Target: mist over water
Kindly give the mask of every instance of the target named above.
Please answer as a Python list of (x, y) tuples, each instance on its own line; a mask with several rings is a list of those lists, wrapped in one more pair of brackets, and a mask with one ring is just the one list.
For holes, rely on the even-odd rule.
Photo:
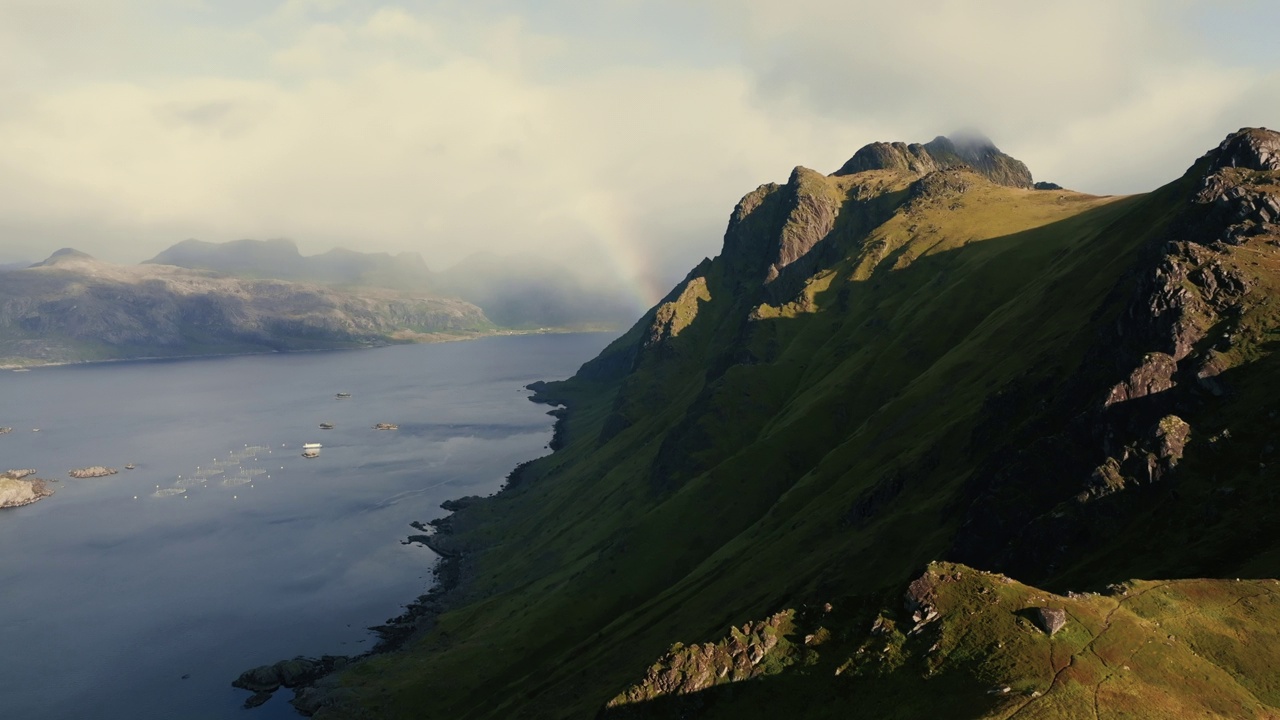
[[(515, 464), (545, 453), (552, 429), (547, 407), (528, 402), (525, 383), (567, 377), (613, 338), (610, 334), (505, 336), (477, 341), (359, 351), (77, 366), (0, 373), (0, 424), (15, 428), (0, 440), (0, 468), (32, 467), (55, 482), (56, 495), (34, 505), (0, 512), (0, 718), (291, 717), (287, 690), (253, 712), (239, 708), (249, 694), (228, 685), (244, 669), (297, 655), (360, 654), (376, 641), (366, 627), (382, 623), (429, 586), (433, 554), (425, 548), (402, 544), (413, 522), (439, 517), (444, 499), (494, 492)], [(254, 444), (268, 449), (195, 483), (192, 474)], [(120, 469), (120, 474), (99, 479), (70, 480), (68, 470), (98, 464)], [(324, 443), (316, 459), (301, 458), (303, 442)], [(255, 468), (251, 482), (224, 482), (246, 468)], [(397, 423), (399, 431), (375, 431), (377, 422)], [(155, 491), (180, 487), (186, 492), (157, 497)]]

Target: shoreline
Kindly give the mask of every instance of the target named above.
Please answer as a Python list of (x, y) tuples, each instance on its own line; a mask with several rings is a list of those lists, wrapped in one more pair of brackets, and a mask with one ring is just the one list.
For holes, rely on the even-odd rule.
[[(315, 658), (300, 656), (246, 670), (231, 682), (232, 686), (253, 693), (244, 703), (245, 710), (255, 708), (269, 700), (274, 692), (287, 688), (293, 690), (294, 696), (289, 702), (300, 715), (309, 717), (323, 708), (342, 704), (347, 697), (336, 680), (339, 674), (366, 660), (399, 651), (412, 639), (430, 631), (434, 627), (436, 618), (455, 608), (455, 592), (464, 585), (468, 575), (468, 554), (465, 548), (450, 546), (449, 538), (454, 537), (453, 518), (457, 512), (487, 498), (480, 496), (467, 496), (444, 501), (440, 507), (450, 514), (427, 522), (415, 521), (409, 524), (421, 533), (406, 537), (401, 544), (420, 544), (438, 555), (431, 569), (433, 581), (425, 593), (403, 606), (403, 611), (383, 624), (367, 628), (379, 638), (372, 648), (360, 654), (348, 656), (325, 655)], [(494, 497), (522, 483), (524, 474), (532, 463), (554, 455), (562, 445), (569, 408), (564, 400), (548, 398), (539, 392), (547, 386), (544, 380), (524, 386), (533, 392), (528, 401), (557, 407), (547, 415), (554, 416), (552, 452), (519, 463), (508, 473), (502, 486), (489, 497)]]
[(283, 350), (266, 350), (220, 353), (202, 353), (177, 355), (144, 356), (86, 360), (75, 360), (51, 362), (17, 363), (0, 363), (0, 371), (10, 371), (117, 363), (190, 360), (257, 356), (264, 355), (368, 350), (401, 345), (428, 344), (470, 341), (494, 337), (513, 336), (614, 332), (618, 329), (594, 327), (584, 328), (551, 327), (532, 329), (498, 329), (487, 331), (468, 331), (456, 335), (447, 333), (426, 333), (416, 334), (412, 337), (392, 338), (382, 342), (350, 347), (310, 348)]

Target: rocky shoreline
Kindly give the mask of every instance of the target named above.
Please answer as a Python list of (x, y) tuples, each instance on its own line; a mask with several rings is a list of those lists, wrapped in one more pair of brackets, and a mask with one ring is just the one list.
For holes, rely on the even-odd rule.
[[(402, 613), (380, 625), (368, 628), (378, 636), (378, 642), (367, 652), (353, 656), (324, 655), (318, 658), (299, 657), (246, 670), (231, 685), (255, 693), (243, 704), (246, 709), (257, 707), (269, 700), (274, 692), (283, 687), (295, 691), (290, 703), (300, 714), (310, 717), (324, 707), (341, 706), (349, 700), (348, 693), (338, 683), (338, 673), (370, 657), (392, 653), (402, 648), (409, 640), (430, 630), (439, 616), (452, 609), (470, 570), (465, 550), (450, 542), (454, 533), (453, 518), (452, 514), (424, 523), (416, 521), (410, 525), (421, 533), (406, 537), (404, 544), (418, 543), (433, 551), (439, 558), (432, 570), (434, 582), (427, 592), (406, 605)], [(478, 495), (443, 501), (441, 509), (454, 513), (484, 499)], [(532, 460), (518, 464), (509, 474), (501, 491), (521, 484)], [(556, 418), (553, 428), (553, 437), (562, 437), (568, 411), (563, 407), (550, 414)], [(541, 382), (527, 386), (536, 393), (531, 401), (546, 404), (562, 404), (537, 397)]]
[(48, 481), (38, 478), (24, 479), (35, 474), (35, 469), (23, 469), (19, 470), (10, 470), (0, 473), (0, 509), (20, 507), (32, 504), (52, 495), (54, 491), (48, 487)]

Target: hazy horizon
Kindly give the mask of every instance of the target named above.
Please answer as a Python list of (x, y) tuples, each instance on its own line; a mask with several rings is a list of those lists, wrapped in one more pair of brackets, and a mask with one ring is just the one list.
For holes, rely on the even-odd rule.
[(905, 10), (877, 3), (804, 0), (784, 6), (757, 0), (629, 3), (402, 2), (287, 0), (273, 3), (136, 0), (57, 0), (43, 3), (0, 2), (0, 84), (9, 100), (0, 112), (0, 262), (38, 261), (67, 246), (112, 262), (137, 263), (188, 237), (211, 242), (289, 237), (309, 256), (340, 246), (367, 252), (419, 252), (432, 269), (445, 269), (476, 250), (535, 254), (615, 279), (640, 301), (652, 302), (700, 258), (717, 254), (725, 222), (737, 199), (763, 182), (783, 182), (796, 164), (831, 173), (867, 141), (919, 141), (973, 127), (1029, 166), (1035, 178), (1102, 195), (1147, 191), (1178, 176), (1194, 159), (1242, 125), (1280, 125), (1280, 50), (1266, 40), (1280, 10), (1261, 2), (1088, 2), (1034, 7), (1006, 0), (981, 5), (925, 1)]

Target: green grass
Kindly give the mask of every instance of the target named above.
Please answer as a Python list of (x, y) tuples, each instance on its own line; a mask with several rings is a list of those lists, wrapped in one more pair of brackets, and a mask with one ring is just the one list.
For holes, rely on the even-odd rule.
[[(1199, 605), (1172, 595), (1181, 583), (1150, 590), (1139, 604), (1096, 596), (1067, 602), (1076, 620), (1050, 643), (1014, 612), (1040, 591), (1016, 584), (958, 592), (940, 638), (900, 637), (889, 650), (860, 646), (876, 612), (929, 562), (953, 553), (971, 508), (980, 502), (1011, 523), (1073, 497), (1048, 480), (991, 486), (989, 473), (1082, 412), (1080, 387), (1101, 396), (1128, 371), (1091, 361), (1123, 315), (1126, 294), (1146, 275), (1147, 253), (1181, 211), (1195, 179), (1185, 179), (1147, 195), (1113, 199), (998, 187), (971, 176), (967, 193), (911, 199), (908, 176), (881, 171), (833, 179), (800, 173), (800, 188), (761, 187), (755, 209), (731, 225), (723, 253), (570, 381), (548, 385), (542, 395), (571, 405), (563, 449), (532, 464), (519, 486), (456, 514), (454, 540), (466, 552), (467, 581), (455, 592), (454, 609), (402, 653), (370, 659), (340, 678), (364, 710), (382, 718), (587, 718), (640, 678), (675, 643), (715, 643), (733, 625), (842, 597), (851, 609), (830, 629), (833, 647), (887, 659), (885, 665), (817, 648), (779, 658), (760, 692), (716, 687), (703, 700), (757, 710), (742, 717), (824, 717), (855, 701), (869, 716), (916, 717), (939, 705), (967, 717), (1078, 717), (1091, 709), (1099, 683), (1115, 712), (1255, 713), (1252, 697), (1272, 701), (1259, 669), (1269, 656), (1245, 657), (1217, 632), (1228, 626), (1257, 639), (1270, 608), (1251, 616), (1235, 605), (1218, 621), (1184, 631), (1203, 645), (1195, 654), (1150, 648), (1151, 626)], [(1037, 568), (1051, 589), (1094, 588), (1129, 577), (1183, 577), (1215, 567), (1278, 571), (1265, 502), (1244, 511), (1258, 529), (1232, 528), (1235, 507), (1275, 492), (1254, 466), (1268, 435), (1265, 422), (1237, 431), (1223, 452), (1195, 440), (1236, 414), (1262, 420), (1276, 399), (1269, 342), (1280, 318), (1266, 304), (1248, 310), (1227, 377), (1246, 391), (1187, 415), (1194, 435), (1172, 490), (1126, 491), (1086, 509), (1108, 520), (1069, 565)], [(817, 267), (798, 261), (768, 287), (760, 284), (797, 192), (842, 203), (833, 231), (816, 247)], [(1183, 674), (1218, 688), (1147, 705), (1135, 699), (1174, 689)], [(680, 331), (647, 348), (654, 322), (680, 324)], [(1129, 674), (1115, 675), (1117, 659), (1134, 649)], [(985, 694), (997, 682), (1013, 688), (1007, 697)], [(1214, 522), (1196, 522), (1213, 507), (1223, 510)], [(1146, 609), (1160, 598), (1174, 604), (1173, 610)], [(325, 717), (357, 715), (333, 708)], [(974, 571), (972, 582), (996, 582)], [(1219, 492), (1229, 482), (1240, 495)]]

